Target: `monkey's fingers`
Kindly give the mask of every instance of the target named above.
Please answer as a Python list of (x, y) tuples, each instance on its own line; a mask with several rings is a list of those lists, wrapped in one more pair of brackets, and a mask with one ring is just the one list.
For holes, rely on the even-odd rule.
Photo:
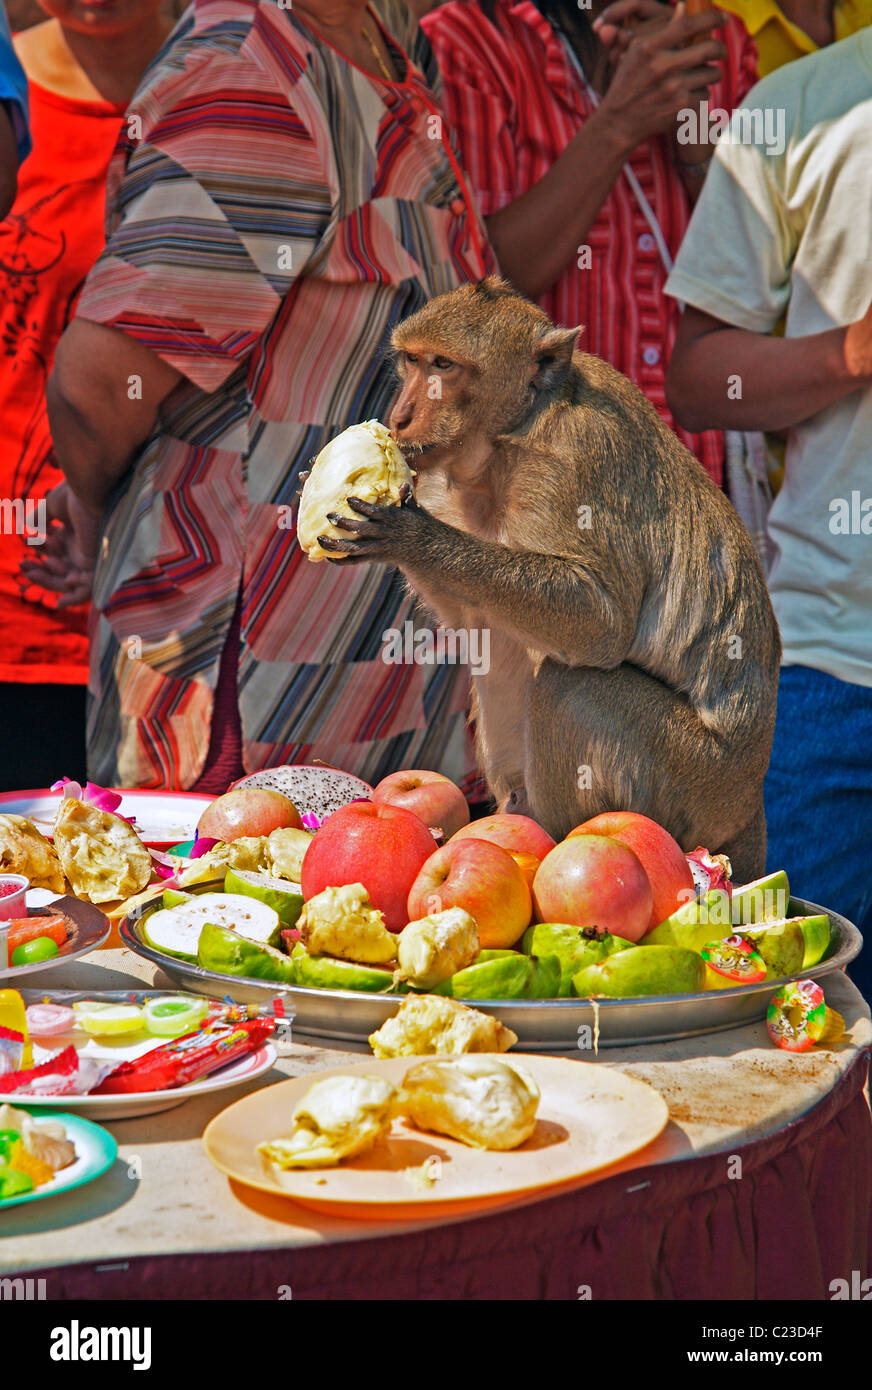
[(349, 497), (347, 500), (349, 505), (358, 513), (373, 520), (385, 520), (385, 513), (389, 509), (382, 505), (367, 502), (355, 497)]
[(355, 534), (359, 534), (367, 529), (368, 523), (364, 521), (359, 521), (337, 513), (328, 513), (326, 519), (339, 529), (345, 530)]
[(399, 494), (400, 505), (410, 509), (418, 506), (411, 484), (407, 482), (402, 484)]

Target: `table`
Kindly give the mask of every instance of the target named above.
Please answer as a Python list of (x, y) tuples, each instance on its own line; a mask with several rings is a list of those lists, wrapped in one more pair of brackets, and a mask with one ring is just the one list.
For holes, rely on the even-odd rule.
[[(872, 1124), (864, 1091), (872, 1036), (869, 1008), (846, 976), (837, 973), (826, 982), (827, 1001), (846, 1017), (847, 1037), (834, 1049), (794, 1057), (772, 1048), (762, 1023), (688, 1040), (600, 1051), (598, 1064), (618, 1067), (657, 1086), (670, 1106), (670, 1124), (653, 1146), (579, 1189), (466, 1218), (398, 1224), (335, 1219), (230, 1183), (206, 1159), (199, 1137), (211, 1117), (251, 1089), (361, 1058), (368, 1047), (323, 1048), (295, 1037), (266, 1076), (214, 1097), (208, 1095), (150, 1117), (105, 1122), (119, 1142), (119, 1159), (104, 1178), (51, 1202), (11, 1209), (0, 1218), (0, 1273), (46, 1278), (46, 1298), (307, 1298), (826, 1299), (831, 1280), (868, 1270), (872, 1232)], [(33, 987), (99, 989), (173, 987), (159, 969), (126, 949), (103, 949), (59, 972), (42, 972)]]

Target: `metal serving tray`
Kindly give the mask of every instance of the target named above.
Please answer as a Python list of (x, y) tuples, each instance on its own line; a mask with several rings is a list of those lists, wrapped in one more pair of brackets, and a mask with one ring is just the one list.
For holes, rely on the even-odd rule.
[[(464, 1001), (495, 1017), (518, 1035), (520, 1049), (535, 1051), (589, 1049), (598, 1018), (600, 1047), (671, 1040), (730, 1028), (763, 1018), (777, 982), (768, 980), (760, 984), (700, 993), (596, 1001), (596, 1005), (580, 999), (520, 1001)], [(293, 1002), (295, 1031), (323, 1039), (362, 1042), (398, 1009), (399, 996), (349, 991), (306, 988), (215, 973), (166, 955), (145, 944), (142, 938), (141, 919), (161, 905), (160, 900), (135, 909), (119, 926), (123, 943), (158, 966), (182, 989), (218, 998), (229, 996), (241, 1002), (263, 1002), (280, 994)], [(801, 973), (801, 977), (820, 980), (850, 963), (862, 949), (862, 936), (852, 922), (830, 911), (833, 938), (827, 959)], [(823, 907), (792, 896), (788, 915), (811, 915), (829, 911)], [(198, 885), (193, 891), (222, 891), (221, 882)]]

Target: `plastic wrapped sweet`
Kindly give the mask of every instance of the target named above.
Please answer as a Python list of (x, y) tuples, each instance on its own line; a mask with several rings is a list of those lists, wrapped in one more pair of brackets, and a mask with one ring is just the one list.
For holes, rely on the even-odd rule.
[(20, 874), (28, 879), (32, 887), (45, 889), (58, 894), (64, 893), (66, 888), (64, 871), (55, 848), (26, 817), (11, 813), (0, 814), (0, 872)]
[(521, 1068), (487, 1055), (467, 1055), (453, 1059), (426, 1061), (410, 1069), (404, 1077), (402, 1103), (405, 1112), (417, 1128), (444, 1134), (475, 1148), (501, 1150), (514, 1149), (526, 1140), (534, 1131), (540, 1094), (536, 1080)]
[(470, 1053), (498, 1053), (506, 1051), (517, 1042), (517, 1035), (496, 1019), (453, 999), (434, 995), (412, 995), (403, 1000), (397, 1012), (368, 1038), (375, 1056), (380, 1059), (404, 1056), (438, 1055), (454, 1056)]
[(292, 1116), (294, 1128), (291, 1136), (258, 1144), (259, 1153), (283, 1169), (333, 1167), (342, 1160), (368, 1151), (388, 1131), (399, 1095), (396, 1088), (383, 1077), (364, 1075), (335, 1075), (316, 1082), (297, 1105)]
[(60, 804), (54, 828), (54, 844), (64, 870), (77, 896), (101, 903), (128, 897), (144, 888), (150, 881), (153, 860), (133, 827), (121, 817), (74, 798), (65, 798)]
[(302, 490), (297, 521), (297, 539), (311, 561), (342, 558), (324, 551), (318, 543), (319, 535), (348, 540), (348, 535), (326, 520), (329, 512), (359, 519), (347, 502), (350, 495), (377, 505), (399, 505), (401, 489), (405, 483), (412, 487), (414, 476), (387, 428), (375, 419), (347, 429), (327, 444), (317, 456)]
[(398, 968), (395, 979), (421, 989), (431, 989), (474, 962), (480, 952), (480, 942), (475, 919), (462, 908), (452, 907), (409, 923), (399, 935), (397, 947)]

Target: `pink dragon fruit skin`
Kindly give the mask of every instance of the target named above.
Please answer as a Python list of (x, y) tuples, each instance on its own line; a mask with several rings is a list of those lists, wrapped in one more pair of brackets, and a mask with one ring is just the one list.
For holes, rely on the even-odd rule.
[(685, 856), (693, 875), (697, 896), (701, 896), (712, 889), (724, 889), (730, 897), (734, 888), (731, 881), (732, 867), (727, 855), (714, 855), (703, 847), (699, 847)]

